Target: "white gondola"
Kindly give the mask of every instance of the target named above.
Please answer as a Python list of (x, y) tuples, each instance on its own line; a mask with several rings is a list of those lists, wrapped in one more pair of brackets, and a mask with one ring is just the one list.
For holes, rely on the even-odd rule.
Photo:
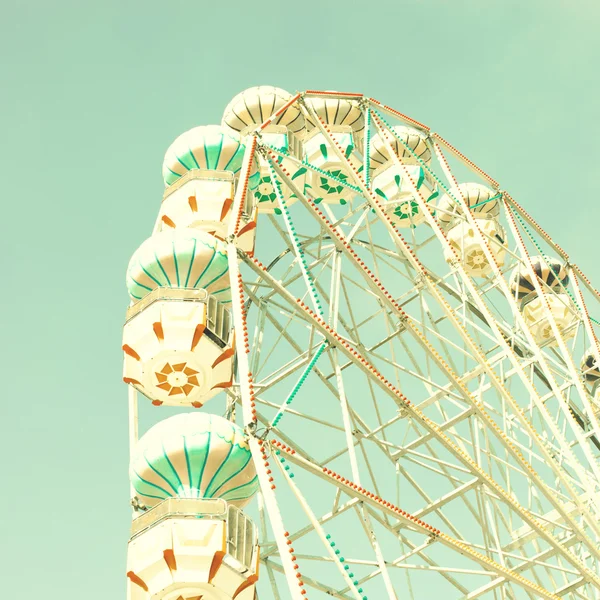
[[(165, 190), (159, 216), (158, 231), (167, 231), (178, 228), (188, 228), (205, 231), (222, 241), (226, 238), (231, 218), (235, 218), (232, 210), (234, 194), (234, 177), (232, 173), (224, 172), (215, 173), (194, 168)], [(239, 232), (235, 242), (238, 247), (252, 255), (254, 250), (258, 212), (249, 192), (243, 206)]]
[[(159, 215), (158, 231), (185, 227), (203, 230), (221, 239), (226, 238), (230, 220), (237, 217), (232, 210), (236, 183), (240, 177), (245, 147), (237, 133), (228, 131), (219, 126), (201, 126), (190, 130), (178, 137), (168, 149), (163, 164), (163, 176), (166, 186)], [(257, 213), (252, 201), (252, 190), (256, 189), (259, 181), (258, 164), (253, 160), (247, 196), (244, 206), (237, 243), (242, 250), (252, 253), (255, 241)]]
[(384, 209), (396, 226), (403, 228), (415, 227), (424, 222), (426, 217), (421, 210), (414, 192), (415, 187), (425, 202), (432, 202), (438, 195), (435, 184), (422, 167), (418, 166), (407, 166), (406, 171), (398, 169), (396, 165), (389, 163), (375, 171), (372, 181), (373, 190), (381, 199)]
[[(289, 92), (272, 86), (257, 86), (246, 90), (237, 95), (225, 109), (222, 121), (223, 127), (244, 137), (256, 130), (265, 122), (270, 121), (260, 132), (262, 143), (297, 159), (302, 159), (301, 145), (300, 141), (305, 132), (305, 119), (296, 103), (286, 107), (293, 97)], [(267, 158), (261, 155), (259, 159), (259, 171), (260, 177), (253, 193), (259, 213), (281, 212)], [(298, 189), (304, 193), (306, 169), (289, 158), (280, 156), (276, 162), (287, 171)], [(281, 194), (288, 204), (296, 201), (296, 196), (288, 186), (279, 182)]]
[[(387, 135), (387, 139), (379, 133), (372, 138), (370, 149), (370, 163), (372, 172), (372, 188), (380, 198), (389, 217), (396, 226), (403, 228), (415, 227), (424, 222), (426, 217), (422, 212), (414, 192), (414, 187), (425, 202), (431, 202), (439, 195), (433, 179), (425, 168), (431, 161), (431, 151), (425, 135), (413, 128), (396, 125)], [(398, 166), (388, 150), (386, 141), (388, 141), (396, 156), (403, 166)]]
[[(447, 235), (450, 245), (458, 256), (466, 272), (473, 277), (484, 277), (490, 275), (494, 269), (487, 259), (486, 254), (475, 229), (470, 223), (463, 221), (448, 229)], [(507, 239), (505, 229), (494, 219), (479, 218), (477, 223), (481, 233), (498, 266), (504, 265), (506, 255)], [(454, 254), (445, 249), (444, 254), (446, 261), (450, 263), (456, 259)]]
[[(315, 202), (346, 204), (356, 193), (351, 189), (343, 184), (352, 183), (352, 179), (345, 166), (328, 140), (316, 123), (309, 121), (307, 125), (307, 132), (304, 144), (304, 156), (306, 161), (318, 170), (309, 169), (307, 176), (307, 183), (310, 187), (310, 193)], [(355, 153), (355, 149), (361, 150), (362, 132), (365, 126), (363, 113), (356, 100), (327, 98), (313, 98), (306, 102), (313, 108), (317, 115), (327, 126), (333, 138), (341, 148), (342, 153), (357, 170), (362, 170), (362, 163)]]
[(600, 369), (597, 362), (595, 349), (589, 348), (583, 356), (581, 363), (581, 370), (584, 380), (589, 383), (594, 391), (597, 388), (600, 381)]
[(375, 135), (371, 141), (370, 154), (370, 159), (371, 169), (375, 171), (394, 161), (389, 153), (386, 142), (388, 142), (395, 154), (404, 165), (430, 165), (432, 155), (430, 145), (426, 134), (414, 128), (406, 126), (393, 126), (385, 139), (381, 134)]
[(124, 368), (124, 380), (146, 396), (156, 405), (165, 404), (199, 406), (222, 389), (230, 385), (233, 374), (234, 344), (231, 333), (232, 326), (226, 305), (230, 303), (231, 296), (226, 245), (205, 231), (183, 228), (154, 234), (140, 246), (131, 259), (127, 274), (127, 284), (132, 303), (123, 332)]
[(515, 297), (519, 302), (521, 312), (530, 331), (537, 343), (544, 344), (555, 344), (556, 340), (552, 325), (552, 319), (562, 336), (566, 338), (571, 337), (575, 332), (574, 325), (577, 319), (577, 313), (566, 290), (569, 280), (564, 264), (554, 259), (534, 255), (531, 259), (533, 271), (542, 290), (543, 297), (539, 296), (528, 270), (525, 265), (521, 265), (515, 269), (510, 281), (510, 288)]
[(177, 499), (173, 498), (163, 502), (134, 520), (128, 548), (127, 573), (127, 600), (197, 600), (221, 600), (225, 599), (254, 600), (259, 568), (259, 554), (256, 527), (241, 511), (221, 500)]
[[(544, 300), (537, 296), (526, 303), (522, 309), (522, 313), (529, 328), (536, 341), (541, 344), (546, 343), (556, 343), (556, 339), (551, 324), (551, 320), (546, 313)], [(576, 318), (573, 307), (567, 294), (547, 294), (545, 299), (549, 306), (549, 311), (559, 330), (564, 338), (569, 338), (573, 336), (575, 331), (572, 326), (575, 322)]]
[[(437, 217), (440, 224), (446, 231), (449, 242), (466, 272), (473, 277), (485, 277), (493, 273), (493, 268), (487, 259), (483, 244), (475, 229), (467, 220), (463, 211), (461, 200), (466, 204), (473, 218), (477, 219), (477, 224), (497, 266), (502, 267), (505, 261), (507, 242), (506, 232), (497, 220), (500, 210), (499, 200), (501, 195), (484, 185), (476, 183), (464, 183), (452, 188), (441, 198), (437, 206)], [(448, 263), (456, 260), (454, 254), (446, 250), (444, 254)]]
[(467, 206), (475, 218), (498, 218), (500, 210), (499, 200), (502, 194), (491, 189), (484, 185), (476, 183), (462, 183), (455, 187), (452, 187), (447, 194), (443, 195), (437, 205), (436, 214), (439, 222), (446, 230), (455, 225), (458, 219), (464, 219), (461, 198)]
[(239, 508), (248, 502), (258, 487), (254, 465), (242, 429), (222, 417), (197, 412), (177, 415), (160, 422), (148, 431), (139, 441), (132, 456), (130, 476), (139, 503), (148, 509), (134, 519), (128, 550), (128, 600), (226, 599), (253, 600), (258, 576), (259, 553), (256, 526)]
[(230, 386), (233, 377), (234, 339), (229, 311), (204, 290), (158, 288), (129, 309), (123, 333), (124, 367), (123, 379), (152, 401), (154, 405), (194, 406), (199, 407), (222, 390)]

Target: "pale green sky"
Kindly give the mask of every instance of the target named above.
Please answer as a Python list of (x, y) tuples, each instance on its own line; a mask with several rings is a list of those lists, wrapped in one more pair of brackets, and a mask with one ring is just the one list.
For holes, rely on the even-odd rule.
[(310, 88), (362, 91), (428, 124), (481, 165), (527, 208), (600, 286), (597, 243), (600, 209), (593, 181), (599, 157), (598, 83), (600, 4), (595, 0), (423, 0), (248, 2), (125, 1), (5, 0), (0, 5), (0, 119), (4, 225), (0, 243), (5, 278), (2, 299), (2, 461), (4, 473), (0, 528), (1, 597), (102, 600), (124, 598), (125, 554), (129, 523), (127, 469), (126, 387), (121, 383), (121, 328), (127, 301), (123, 276), (131, 253), (149, 233), (162, 196), (161, 163), (165, 149), (178, 134), (195, 125), (217, 123), (227, 102), (236, 93), (252, 85), (273, 84), (292, 91)]

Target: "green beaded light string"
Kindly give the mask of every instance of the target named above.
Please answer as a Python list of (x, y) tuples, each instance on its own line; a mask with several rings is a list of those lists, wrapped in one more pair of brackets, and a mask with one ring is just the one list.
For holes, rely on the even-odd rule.
[[(352, 584), (355, 586), (359, 586), (359, 581), (355, 578), (355, 574), (350, 571), (349, 565), (345, 563), (345, 557), (341, 555), (341, 551), (337, 548), (336, 549), (336, 544), (333, 540), (331, 534), (326, 534), (326, 538), (331, 548), (334, 549), (334, 552), (343, 568), (347, 573), (348, 577), (352, 580)], [(359, 594), (363, 594), (364, 592), (363, 588), (357, 587), (356, 590)], [(368, 596), (363, 595), (361, 600), (368, 600)]]
[(271, 424), (271, 427), (276, 427), (284, 414), (286, 407), (290, 405), (292, 402), (308, 376), (314, 367), (316, 363), (327, 346), (327, 342), (323, 342), (316, 351), (311, 360), (303, 372), (285, 401), (276, 414)]
[[(305, 255), (296, 232), (296, 228), (292, 220), (288, 206), (279, 186), (275, 186), (275, 192), (280, 205), (286, 226), (291, 239), (294, 250), (309, 291), (314, 308), (321, 318), (323, 318), (323, 311), (313, 278), (309, 270)], [(277, 177), (271, 158), (268, 158), (268, 165), (272, 180), (276, 181)]]
[(371, 134), (370, 130), (371, 122), (371, 114), (367, 104), (365, 119), (365, 137), (364, 160), (364, 179), (366, 187), (370, 190), (370, 146)]
[[(350, 566), (346, 563), (345, 558), (341, 553), (335, 542), (330, 534), (326, 534), (325, 537), (328, 543), (340, 564), (341, 568), (343, 568), (355, 588), (355, 592), (362, 595), (361, 600), (368, 600), (368, 595), (363, 595), (364, 591), (362, 587), (357, 587), (361, 584), (350, 569)], [(277, 449), (274, 452), (286, 473), (292, 479), (294, 478), (294, 474), (291, 469), (285, 458), (281, 454), (281, 450)]]
[[(329, 172), (315, 166), (303, 159), (300, 164), (302, 164), (304, 168), (315, 172), (337, 183), (337, 184), (356, 192), (356, 193), (361, 194), (361, 189), (335, 176)], [(276, 154), (289, 158), (293, 160), (294, 157), (282, 150), (264, 143), (264, 147), (267, 148)], [(318, 204), (322, 199), (316, 199), (314, 203)]]
[[(309, 289), (309, 293), (316, 311), (321, 318), (324, 319), (324, 313), (318, 293), (311, 274), (294, 225), (285, 199), (279, 186), (275, 186), (276, 193), (282, 212), (287, 229), (292, 241), (293, 246), (305, 280)], [(271, 427), (276, 427), (280, 421), (287, 407), (292, 403), (298, 392), (327, 346), (327, 342), (323, 341), (302, 373), (288, 396), (277, 412), (271, 423)], [(267, 158), (272, 181), (277, 181), (277, 176), (271, 158)]]
[(442, 181), (431, 168), (431, 167), (424, 162), (392, 128), (392, 126), (378, 111), (374, 110), (374, 112), (381, 121), (385, 124), (388, 129), (388, 132), (392, 134), (402, 145), (405, 149), (409, 151), (413, 158), (415, 158), (423, 169), (435, 180), (436, 184), (440, 187), (457, 203), (460, 202), (455, 198), (451, 188), (442, 182)]

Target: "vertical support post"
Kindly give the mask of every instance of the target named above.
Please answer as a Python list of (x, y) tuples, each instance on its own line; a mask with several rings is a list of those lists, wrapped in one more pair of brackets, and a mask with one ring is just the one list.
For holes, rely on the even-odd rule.
[(287, 541), (289, 534), (285, 529), (274, 491), (275, 487), (269, 474), (263, 452), (266, 445), (262, 445), (256, 437), (250, 436), (249, 443), (255, 465), (266, 510), (275, 539), (290, 594), (290, 600), (304, 600), (306, 592), (301, 585), (301, 577)]
[[(132, 385), (128, 385), (128, 407), (129, 429), (129, 450), (130, 462), (132, 458), (139, 438), (138, 435), (138, 394), (136, 389)], [(130, 498), (132, 501), (136, 494), (133, 486), (130, 482)]]

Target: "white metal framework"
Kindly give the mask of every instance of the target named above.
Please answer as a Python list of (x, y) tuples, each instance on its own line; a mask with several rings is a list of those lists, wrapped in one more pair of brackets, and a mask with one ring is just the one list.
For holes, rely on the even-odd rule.
[[(235, 191), (227, 241), (236, 347), (236, 374), (228, 395), (228, 415), (246, 428), (260, 484), (257, 502), (247, 510), (258, 525), (261, 568), (256, 595), (261, 600), (316, 598), (421, 600), (439, 594), (448, 599), (600, 598), (599, 408), (590, 379), (580, 366), (586, 351), (600, 365), (596, 315), (600, 318), (600, 294), (560, 247), (501, 186), (430, 128), (361, 94), (307, 91), (289, 100), (322, 135), (321, 149), (342, 168), (335, 176), (290, 151), (270, 145), (264, 134), (274, 115), (247, 135), (244, 160)], [(267, 168), (274, 185), (276, 211), (259, 215), (253, 252), (236, 243), (252, 202), (249, 180), (256, 159)], [(351, 101), (361, 110), (365, 125), (348, 151), (315, 104), (324, 99)], [(389, 202), (389, 188), (378, 187), (370, 156), (375, 136), (408, 203), (409, 227), (400, 227), (406, 204)], [(478, 206), (494, 202), (493, 229), (458, 184), (475, 182), (493, 191)], [(312, 187), (297, 183), (308, 175), (338, 190), (343, 202), (329, 202)], [(419, 131), (432, 156), (426, 161), (399, 131), (398, 125)], [(130, 396), (132, 442), (137, 439), (137, 402), (132, 388)], [(481, 274), (467, 261), (467, 231), (475, 260), (487, 266)], [(515, 292), (515, 272), (530, 284), (527, 298)], [(558, 258), (568, 277), (543, 278)]]

